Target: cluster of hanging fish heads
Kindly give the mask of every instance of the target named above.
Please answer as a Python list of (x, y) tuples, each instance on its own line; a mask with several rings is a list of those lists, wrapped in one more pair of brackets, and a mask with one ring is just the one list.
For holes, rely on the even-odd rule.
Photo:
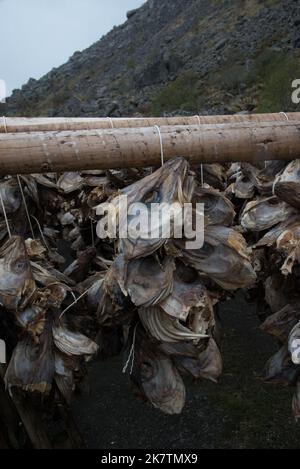
[[(145, 399), (165, 413), (176, 414), (182, 411), (186, 398), (184, 376), (217, 382), (222, 372), (221, 344), (222, 338), (221, 327), (214, 313), (214, 306), (231, 298), (238, 289), (253, 290), (262, 300), (263, 330), (277, 338), (281, 348), (269, 361), (264, 372), (266, 381), (297, 386), (293, 406), (296, 417), (300, 417), (300, 344), (299, 282), (300, 234), (300, 160), (291, 163), (273, 162), (254, 166), (250, 164), (205, 165), (191, 169), (184, 159), (175, 157), (156, 171), (131, 169), (122, 170), (6, 177), (0, 183), (2, 217), (0, 227), (0, 327), (1, 337), (6, 339), (8, 350), (8, 363), (5, 380), (8, 389), (18, 388), (26, 392), (54, 396), (57, 388), (68, 402), (85, 374), (86, 364), (92, 357), (107, 357), (123, 353), (123, 370)], [(129, 205), (136, 202), (175, 203), (205, 203), (205, 243), (201, 249), (186, 250), (185, 240), (175, 239), (172, 226), (170, 239), (133, 239), (99, 240), (96, 235), (96, 206), (109, 202), (117, 205), (119, 195), (127, 195)]]

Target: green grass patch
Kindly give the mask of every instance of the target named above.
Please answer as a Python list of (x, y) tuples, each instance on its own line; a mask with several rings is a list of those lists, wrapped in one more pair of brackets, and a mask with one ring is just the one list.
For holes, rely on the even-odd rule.
[(201, 95), (203, 94), (203, 90), (197, 74), (191, 71), (188, 71), (183, 74), (174, 81), (165, 86), (159, 93), (155, 95), (150, 105), (150, 112), (154, 115), (162, 115), (165, 111), (166, 113), (178, 110), (182, 110), (194, 112), (198, 110), (199, 103), (201, 100)]

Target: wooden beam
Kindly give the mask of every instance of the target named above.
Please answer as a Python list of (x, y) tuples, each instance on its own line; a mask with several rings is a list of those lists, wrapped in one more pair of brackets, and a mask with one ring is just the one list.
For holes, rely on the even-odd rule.
[(228, 123), (228, 124), (248, 122), (275, 122), (300, 121), (300, 113), (274, 113), (272, 114), (248, 114), (244, 115), (238, 114), (234, 115), (208, 116), (189, 116), (167, 117), (158, 118), (154, 117), (144, 118), (38, 118), (0, 117), (0, 133), (5, 133), (51, 131), (83, 130), (121, 128), (138, 128), (143, 127), (175, 125), (223, 124)]
[[(0, 175), (24, 173), (36, 173), (74, 171), (86, 169), (98, 169), (159, 166), (161, 162), (161, 153), (158, 129), (153, 127), (149, 128), (98, 130), (4, 134), (0, 134)], [(247, 123), (183, 126), (167, 126), (160, 129), (162, 138), (165, 161), (176, 156), (185, 157), (193, 165), (201, 163), (246, 161), (253, 162), (271, 160), (292, 160), (300, 157), (300, 121), (282, 122)]]

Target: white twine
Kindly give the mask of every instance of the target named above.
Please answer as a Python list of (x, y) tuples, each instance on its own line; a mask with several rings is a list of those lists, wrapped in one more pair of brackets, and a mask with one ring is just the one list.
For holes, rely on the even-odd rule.
[(72, 303), (66, 308), (62, 311), (59, 317), (59, 319), (70, 309), (75, 305), (95, 286), (93, 285), (91, 285), (88, 289), (77, 298), (76, 298), (74, 302)]
[(3, 124), (6, 135), (8, 133), (6, 121), (6, 117), (4, 116), (2, 116), (3, 120)]
[[(200, 166), (201, 180), (201, 185), (203, 189), (204, 186), (204, 177), (203, 168), (203, 164), (202, 162)], [(199, 127), (201, 126), (201, 122), (200, 117), (199, 115), (194, 116), (197, 118)]]
[(132, 375), (134, 363), (135, 355), (135, 347), (136, 333), (138, 322), (135, 326), (133, 335), (133, 339), (130, 351), (125, 365), (122, 371), (123, 374), (125, 374), (129, 365), (130, 361), (131, 361), (130, 375)]
[[(2, 196), (1, 189), (0, 192), (0, 196), (1, 204), (5, 220), (7, 228), (8, 233), (10, 238), (11, 238), (11, 233), (7, 216), (6, 211), (4, 204), (4, 202)], [(4, 116), (2, 116), (3, 120), (3, 124), (6, 135), (8, 133), (7, 128), (6, 121), (6, 117)]]
[(17, 177), (18, 182), (22, 197), (26, 213), (26, 214), (29, 224), (32, 235), (32, 239), (36, 239), (35, 238), (34, 232), (30, 217), (26, 201), (22, 186), (21, 182), (20, 177), (18, 174)]
[(164, 164), (164, 154), (163, 143), (161, 131), (158, 125), (153, 126), (155, 127), (158, 132), (160, 141), (161, 160), (161, 166), (165, 165)]
[(284, 112), (283, 111), (278, 114), (280, 114), (284, 115), (287, 121), (289, 121), (289, 119), (288, 115)]
[(109, 121), (112, 129), (114, 129), (114, 125), (113, 120), (111, 117), (107, 117), (107, 118)]
[(8, 220), (4, 204), (1, 191), (0, 189), (0, 199), (3, 212), (5, 220), (8, 233), (9, 237), (10, 239), (11, 237), (11, 233)]
[(77, 301), (78, 301), (74, 292), (72, 291), (70, 291), (70, 293), (72, 296), (75, 302), (77, 303)]
[(37, 224), (38, 227), (40, 232), (41, 237), (48, 251), (50, 251), (49, 247), (47, 243), (42, 230), (40, 224), (38, 220), (35, 216), (31, 215), (31, 218), (33, 218)]

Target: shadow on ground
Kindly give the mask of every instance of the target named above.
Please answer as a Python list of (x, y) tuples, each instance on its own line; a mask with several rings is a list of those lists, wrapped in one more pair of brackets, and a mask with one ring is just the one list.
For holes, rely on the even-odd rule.
[(135, 398), (129, 387), (127, 379), (121, 372), (122, 367), (119, 359), (93, 363), (90, 370), (89, 381), (90, 390), (77, 397), (73, 405), (75, 418), (89, 448), (120, 449), (157, 449), (246, 448), (300, 448), (300, 426), (295, 423), (291, 410), (291, 398), (294, 390), (263, 384), (259, 377), (266, 361), (276, 349), (273, 340), (258, 329), (259, 324), (252, 306), (245, 303), (240, 295), (236, 299), (223, 306), (220, 313), (225, 332), (222, 354), (224, 359), (224, 371), (220, 384), (216, 385), (208, 382), (193, 382), (186, 379), (187, 391), (187, 404), (181, 416), (166, 416), (143, 402)]

